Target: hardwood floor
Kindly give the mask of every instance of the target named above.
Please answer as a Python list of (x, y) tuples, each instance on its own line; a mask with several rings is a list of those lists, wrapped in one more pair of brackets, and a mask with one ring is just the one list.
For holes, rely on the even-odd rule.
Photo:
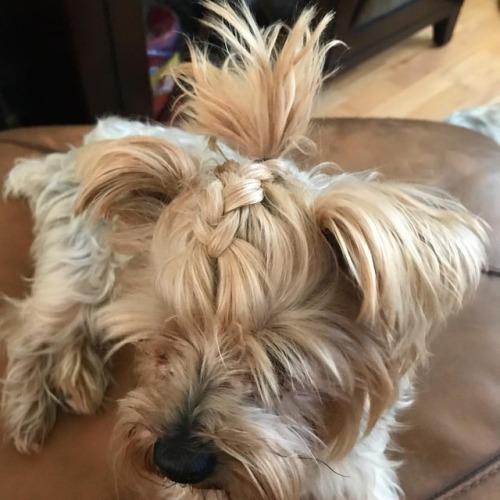
[(397, 117), (442, 120), (453, 111), (500, 101), (500, 10), (497, 0), (465, 0), (451, 43), (439, 49), (432, 45), (432, 28), (426, 28), (414, 36), (331, 80), (326, 85), (316, 107), (315, 116)]

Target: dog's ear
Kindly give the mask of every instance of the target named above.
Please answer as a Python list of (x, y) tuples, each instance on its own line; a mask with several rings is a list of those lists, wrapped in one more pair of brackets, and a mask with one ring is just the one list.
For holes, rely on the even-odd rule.
[(316, 15), (313, 8), (304, 9), (291, 29), (280, 22), (261, 32), (247, 5), (242, 3), (236, 8), (208, 0), (204, 5), (210, 14), (203, 24), (220, 38), (227, 51), (225, 62), (220, 67), (211, 61), (207, 51), (190, 46), (191, 61), (173, 68), (172, 72), (183, 93), (176, 112), (185, 122), (184, 127), (192, 131), (216, 137), (243, 155), (252, 158), (264, 158), (277, 157), (298, 141), (303, 140), (308, 126), (314, 100), (322, 82), (325, 59), (330, 47), (341, 42), (321, 43), (321, 38), (332, 16), (326, 15), (312, 28)]
[(85, 212), (86, 216), (93, 220), (102, 219), (113, 219), (122, 230), (133, 227), (136, 232), (155, 221), (163, 208), (192, 181), (196, 174), (197, 168), (191, 157), (182, 149), (164, 140), (147, 136), (133, 136), (120, 139), (93, 143), (83, 147), (77, 154), (76, 166), (81, 186), (75, 209), (77, 213)]
[(433, 327), (459, 309), (467, 293), (476, 287), (484, 260), (485, 227), (481, 220), (465, 209), (459, 202), (442, 192), (428, 187), (392, 182), (381, 182), (374, 178), (345, 175), (336, 178), (329, 189), (322, 193), (315, 201), (315, 213), (319, 226), (328, 238), (341, 268), (347, 274), (358, 290), (360, 301), (358, 321), (384, 333), (393, 351), (392, 356), (400, 358), (403, 370), (420, 353), (424, 352), (423, 337)]
[(336, 260), (339, 273), (335, 278), (349, 290), (346, 300), (353, 306), (354, 324), (349, 336), (353, 344), (350, 349), (340, 345), (342, 354), (347, 357), (349, 369), (343, 376), (351, 382), (349, 390), (337, 388), (330, 394), (331, 404), (325, 407), (329, 415), (329, 435), (325, 441), (332, 443), (332, 455), (344, 455), (359, 438), (359, 432), (371, 430), (381, 415), (398, 397), (401, 378), (427, 357), (426, 337), (430, 330), (459, 308), (465, 297), (478, 283), (484, 258), (485, 225), (457, 201), (443, 193), (429, 188), (350, 175), (340, 175), (315, 201), (315, 216)]

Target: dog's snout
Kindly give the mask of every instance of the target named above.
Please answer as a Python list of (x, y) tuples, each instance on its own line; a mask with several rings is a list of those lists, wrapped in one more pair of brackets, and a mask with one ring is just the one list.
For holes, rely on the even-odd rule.
[(197, 484), (210, 477), (215, 469), (217, 458), (213, 450), (207, 445), (199, 443), (190, 443), (182, 444), (177, 440), (172, 440), (168, 438), (159, 438), (154, 445), (153, 452), (153, 461), (156, 466), (162, 475), (175, 482), (185, 484)]

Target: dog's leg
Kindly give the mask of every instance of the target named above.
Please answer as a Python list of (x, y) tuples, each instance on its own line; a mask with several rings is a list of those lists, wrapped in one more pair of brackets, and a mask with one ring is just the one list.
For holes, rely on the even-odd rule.
[(6, 340), (8, 362), (3, 386), (2, 407), (4, 425), (18, 450), (24, 452), (37, 451), (54, 423), (58, 407), (80, 414), (94, 413), (101, 404), (108, 380), (98, 336), (93, 327), (93, 316), (97, 308), (108, 299), (114, 283), (114, 266), (110, 252), (79, 218), (62, 218), (58, 223), (48, 224), (39, 231), (33, 249), (36, 267), (30, 296), (14, 304), (13, 313), (9, 319), (3, 322), (0, 333)]
[(406, 380), (401, 391), (402, 399), (386, 413), (368, 436), (362, 437), (350, 453), (339, 461), (331, 460), (317, 464), (317, 472), (307, 489), (303, 500), (317, 500), (329, 498), (336, 498), (348, 500), (398, 500), (403, 497), (398, 483), (396, 471), (399, 463), (388, 458), (387, 449), (390, 445), (390, 432), (394, 428), (397, 412), (406, 406), (411, 393)]
[(320, 500), (328, 498), (351, 500), (399, 500), (402, 496), (399, 489), (394, 465), (386, 458), (384, 454), (380, 454), (375, 460), (364, 461), (364, 457), (359, 457), (357, 461), (346, 464), (335, 462), (326, 464), (319, 464), (320, 469), (318, 474), (314, 477), (314, 482), (306, 489), (306, 493), (301, 496), (301, 500)]
[(97, 347), (90, 338), (85, 320), (86, 312), (84, 306), (47, 300), (35, 295), (20, 304), (13, 320), (10, 325), (12, 329), (7, 340), (8, 361), (2, 396), (2, 411), (6, 428), (18, 450), (23, 452), (36, 451), (54, 424), (58, 406), (80, 414), (94, 413), (101, 405), (108, 378), (104, 363)]

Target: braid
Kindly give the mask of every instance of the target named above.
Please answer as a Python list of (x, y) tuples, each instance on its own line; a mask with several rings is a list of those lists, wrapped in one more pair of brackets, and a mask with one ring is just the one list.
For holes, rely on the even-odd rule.
[(216, 169), (216, 179), (211, 182), (201, 197), (199, 217), (196, 221), (193, 229), (196, 237), (207, 249), (208, 256), (218, 259), (233, 243), (241, 228), (241, 220), (245, 213), (240, 209), (260, 203), (264, 200), (264, 192), (263, 183), (273, 181), (276, 175), (264, 164), (251, 164), (247, 166), (242, 166), (233, 161), (228, 161)]

